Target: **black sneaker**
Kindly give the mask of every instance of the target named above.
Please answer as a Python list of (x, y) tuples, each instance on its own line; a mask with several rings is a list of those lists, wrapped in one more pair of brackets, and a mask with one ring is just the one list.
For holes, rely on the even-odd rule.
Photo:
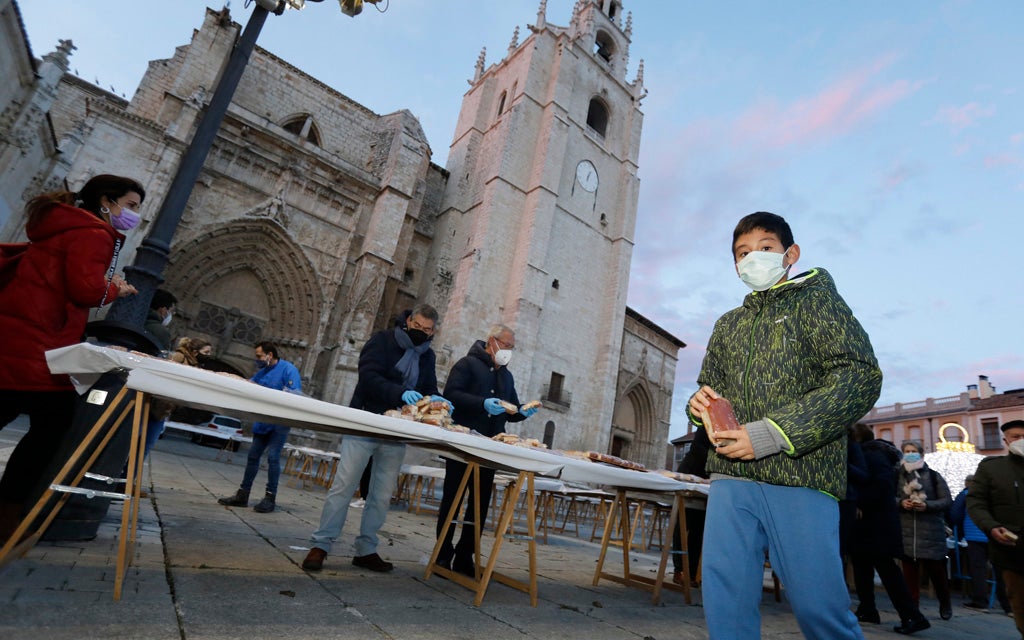
[(899, 625), (894, 627), (894, 631), (901, 634), (908, 635), (930, 628), (930, 624), (927, 619), (922, 616), (908, 621), (903, 622)]
[(863, 610), (858, 609), (855, 613), (856, 617), (859, 622), (875, 624), (880, 624), (880, 615), (877, 609)]
[(987, 602), (981, 602), (970, 601), (963, 603), (964, 607), (973, 609), (986, 610), (989, 608)]

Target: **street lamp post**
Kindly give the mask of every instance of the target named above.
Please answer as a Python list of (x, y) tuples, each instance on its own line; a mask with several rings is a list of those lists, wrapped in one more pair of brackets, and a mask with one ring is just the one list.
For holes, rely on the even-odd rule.
[(263, 5), (257, 4), (231, 54), (208, 106), (203, 114), (190, 144), (183, 156), (150, 231), (137, 250), (134, 264), (125, 268), (126, 280), (138, 288), (138, 294), (118, 299), (112, 306), (105, 322), (108, 328), (128, 330), (141, 328), (144, 324), (154, 292), (163, 281), (162, 275), (169, 258), (171, 241), (182, 216), (186, 204), (205, 161), (269, 12)]
[[(138, 289), (138, 294), (118, 299), (112, 306), (104, 321), (90, 323), (89, 334), (145, 351), (151, 350), (152, 339), (143, 328), (154, 292), (163, 281), (163, 273), (169, 259), (171, 242), (191, 193), (238, 85), (269, 12), (279, 16), (286, 7), (301, 9), (305, 0), (256, 0), (254, 9), (239, 39), (234, 46), (222, 75), (173, 178), (150, 231), (137, 250), (134, 263), (124, 269), (127, 281)], [(363, 0), (338, 0), (342, 13), (353, 16), (361, 12)], [(374, 4), (379, 0), (366, 0)], [(308, 0), (315, 3), (323, 0)]]

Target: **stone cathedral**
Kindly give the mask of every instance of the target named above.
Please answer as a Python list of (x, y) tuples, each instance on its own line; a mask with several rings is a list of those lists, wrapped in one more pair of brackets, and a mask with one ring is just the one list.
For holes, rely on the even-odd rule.
[[(274, 339), (301, 371), (307, 394), (345, 405), (354, 389), (359, 348), (398, 312), (420, 301), (435, 305), (442, 317), (435, 343), (441, 387), (449, 369), (494, 322), (506, 323), (517, 332), (517, 347), (511, 366), (521, 399), (540, 399), (545, 406), (533, 419), (511, 427), (557, 448), (605, 451), (660, 468), (665, 465), (677, 351), (686, 345), (626, 305), (640, 184), (638, 164), (642, 125), (643, 63), (626, 79), (633, 22), (619, 0), (577, 0), (566, 27), (549, 23), (544, 0), (523, 39), (517, 26), (503, 59), (489, 63), (485, 51), (466, 64), (470, 77), (445, 168), (431, 163), (431, 147), (412, 111), (377, 114), (258, 46), (254, 51), (176, 232), (163, 286), (179, 298), (171, 333), (210, 339), (220, 360), (250, 375), (253, 342)], [(37, 193), (65, 186), (73, 190), (97, 172), (131, 175), (147, 186), (146, 218), (122, 252), (122, 267), (145, 236), (241, 29), (226, 10), (207, 10), (200, 28), (167, 59), (153, 60), (131, 99), (117, 96), (68, 72), (74, 46), (67, 40), (38, 60), (32, 54), (15, 1), (0, 0), (0, 66), (7, 81), (0, 86), (0, 243), (23, 240), (23, 203)]]

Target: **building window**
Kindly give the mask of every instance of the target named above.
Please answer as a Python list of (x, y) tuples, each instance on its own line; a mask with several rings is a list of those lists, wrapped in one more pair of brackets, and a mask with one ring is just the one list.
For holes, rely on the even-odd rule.
[(893, 434), (891, 429), (883, 429), (879, 431), (877, 438), (888, 441), (893, 443)]
[(548, 392), (548, 399), (549, 399), (555, 402), (561, 402), (562, 398), (564, 382), (564, 375), (552, 371)]
[(507, 92), (503, 91), (499, 98), (499, 102), (496, 116), (500, 116), (502, 112), (503, 113), (507, 97)]
[(546, 445), (548, 449), (554, 449), (553, 445), (553, 441), (555, 430), (555, 423), (552, 421), (547, 421), (545, 424), (543, 439), (542, 441)]
[(918, 425), (912, 425), (907, 427), (906, 434), (907, 434), (906, 439), (916, 441), (920, 443), (924, 446), (923, 441), (921, 437), (921, 427)]
[(599, 31), (596, 35), (594, 46), (594, 53), (606, 62), (610, 62), (611, 58), (615, 51), (615, 47), (614, 42), (609, 34), (604, 31)]
[(285, 121), (282, 126), (285, 130), (317, 146), (321, 146), (319, 133), (318, 133), (312, 118), (309, 114), (303, 114)]
[(982, 449), (987, 450), (1002, 449), (1002, 442), (1001, 433), (999, 427), (999, 420), (992, 418), (987, 419), (982, 419), (981, 423), (982, 433)]
[(586, 121), (588, 126), (602, 137), (606, 135), (607, 126), (609, 118), (608, 109), (599, 99), (593, 98), (590, 102)]

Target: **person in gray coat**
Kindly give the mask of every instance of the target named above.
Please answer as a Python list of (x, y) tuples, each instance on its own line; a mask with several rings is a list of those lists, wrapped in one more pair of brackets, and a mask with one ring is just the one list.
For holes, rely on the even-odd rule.
[(940, 617), (944, 620), (952, 618), (952, 611), (948, 578), (946, 571), (946, 535), (944, 515), (952, 504), (950, 492), (943, 477), (924, 462), (922, 444), (916, 441), (905, 441), (902, 446), (903, 460), (897, 471), (897, 500), (899, 504), (904, 553), (902, 561), (904, 576), (915, 604), (919, 606), (920, 578), (920, 568), (924, 569), (933, 585), (939, 602)]

